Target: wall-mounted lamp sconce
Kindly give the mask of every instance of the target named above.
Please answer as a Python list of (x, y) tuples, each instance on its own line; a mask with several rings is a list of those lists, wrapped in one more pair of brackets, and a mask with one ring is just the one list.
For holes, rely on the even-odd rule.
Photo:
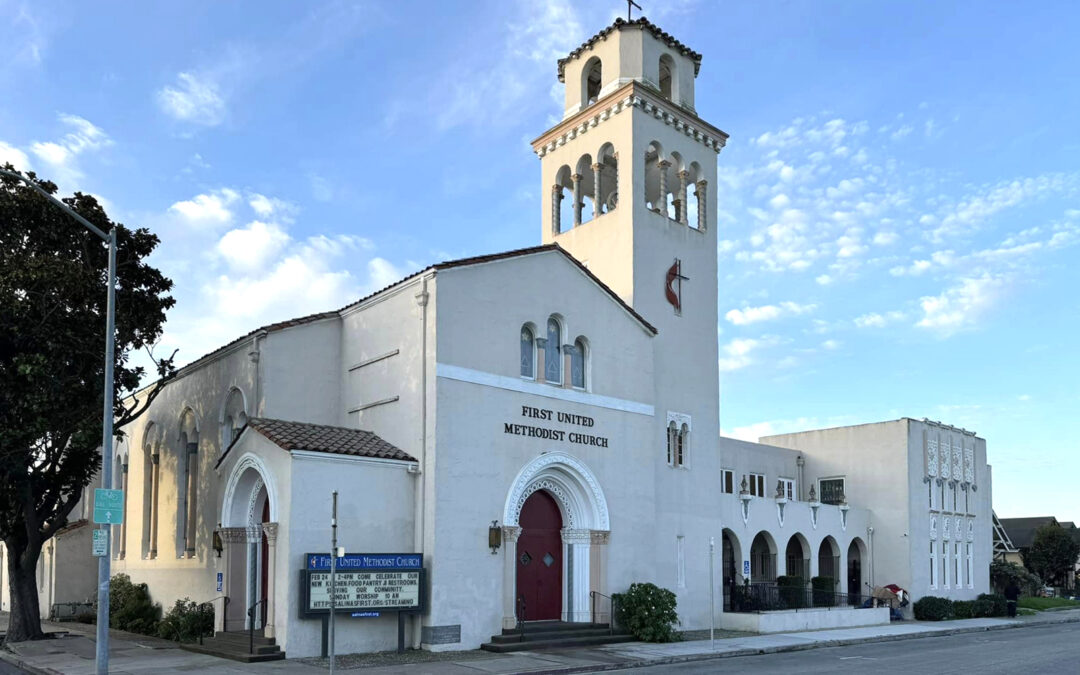
[(216, 553), (217, 557), (220, 558), (223, 551), (223, 542), (220, 533), (221, 524), (219, 522), (218, 528), (214, 530), (212, 543), (213, 549)]
[(488, 544), (491, 550), (492, 555), (498, 554), (497, 553), (502, 544), (502, 530), (498, 525), (498, 520), (493, 520), (489, 528), (489, 539)]

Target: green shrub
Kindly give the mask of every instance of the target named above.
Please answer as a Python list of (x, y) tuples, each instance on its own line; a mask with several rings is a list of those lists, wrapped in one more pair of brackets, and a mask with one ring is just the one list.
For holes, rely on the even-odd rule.
[(140, 634), (153, 635), (156, 631), (161, 612), (160, 606), (152, 602), (146, 584), (133, 584), (127, 574), (118, 574), (111, 579), (109, 601), (109, 619), (111, 628)]
[(996, 594), (980, 594), (973, 603), (972, 610), (972, 616), (977, 618), (984, 617), (994, 617), (1005, 616), (1007, 612), (1007, 602), (1004, 595)]
[(1031, 596), (1037, 595), (1039, 590), (1043, 587), (1042, 579), (1019, 564), (995, 561), (990, 564), (990, 576), (992, 587), (998, 592), (1003, 592), (1011, 581), (1016, 583), (1022, 593)]
[(973, 609), (974, 601), (954, 601), (952, 604), (952, 617), (956, 619), (965, 619), (973, 617)]
[(941, 621), (950, 619), (953, 615), (953, 602), (947, 598), (943, 598), (935, 596), (923, 596), (913, 606), (914, 615), (916, 620), (925, 621)]
[(158, 636), (167, 639), (183, 642), (193, 642), (201, 636), (214, 635), (214, 612), (212, 607), (209, 603), (197, 604), (188, 598), (177, 600), (173, 607), (159, 624), (157, 632)]
[(813, 591), (813, 603), (815, 607), (829, 607), (834, 606), (836, 601), (835, 588), (836, 584), (834, 578), (829, 576), (819, 576), (811, 578), (811, 584)]
[(802, 608), (806, 606), (807, 602), (805, 581), (802, 577), (796, 576), (777, 576), (777, 582), (779, 597), (785, 607), (793, 609)]
[(673, 627), (679, 624), (676, 608), (677, 600), (673, 592), (650, 583), (633, 583), (626, 593), (615, 595), (618, 606), (617, 614), (619, 625), (627, 630), (639, 640), (650, 642), (672, 642), (679, 638)]

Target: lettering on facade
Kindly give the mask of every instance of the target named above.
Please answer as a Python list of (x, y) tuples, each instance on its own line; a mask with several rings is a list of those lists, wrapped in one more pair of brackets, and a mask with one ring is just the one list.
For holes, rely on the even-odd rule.
[[(575, 444), (608, 448), (608, 438), (578, 431), (571, 431), (532, 424), (504, 422), (504, 434), (508, 434)], [(530, 406), (521, 406), (521, 417), (542, 422), (553, 422), (585, 428), (595, 427), (595, 421), (592, 417)]]

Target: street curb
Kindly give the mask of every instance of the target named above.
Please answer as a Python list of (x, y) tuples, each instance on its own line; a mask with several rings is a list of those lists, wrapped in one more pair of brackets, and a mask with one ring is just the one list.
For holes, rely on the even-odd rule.
[(563, 675), (577, 673), (606, 672), (619, 670), (740, 657), (792, 652), (851, 645), (898, 641), (1013, 629), (1080, 623), (1080, 616), (1059, 620), (1021, 623), (992, 626), (967, 627), (894, 635), (885, 635), (866, 638), (841, 639), (768, 648), (748, 648), (720, 653), (706, 653), (644, 659), (622, 663), (601, 664), (527, 671), (529, 675)]
[(58, 672), (51, 669), (45, 669), (37, 667), (25, 662), (17, 655), (9, 651), (5, 647), (0, 649), (0, 659), (10, 664), (35, 675), (62, 675)]

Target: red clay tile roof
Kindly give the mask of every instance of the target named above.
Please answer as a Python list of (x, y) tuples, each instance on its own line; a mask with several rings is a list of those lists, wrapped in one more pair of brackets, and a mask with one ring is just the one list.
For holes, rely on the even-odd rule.
[(301, 450), (343, 455), (388, 459), (411, 462), (418, 460), (369, 431), (358, 429), (265, 418), (250, 418), (245, 425), (285, 450)]
[(649, 32), (657, 39), (678, 52), (694, 61), (695, 67), (695, 76), (699, 73), (702, 55), (694, 51), (644, 17), (640, 17), (637, 19), (628, 21), (618, 17), (613, 23), (590, 38), (566, 57), (558, 61), (558, 81), (565, 82), (565, 64), (578, 57), (598, 41), (604, 39), (615, 30), (632, 27), (638, 27)]

